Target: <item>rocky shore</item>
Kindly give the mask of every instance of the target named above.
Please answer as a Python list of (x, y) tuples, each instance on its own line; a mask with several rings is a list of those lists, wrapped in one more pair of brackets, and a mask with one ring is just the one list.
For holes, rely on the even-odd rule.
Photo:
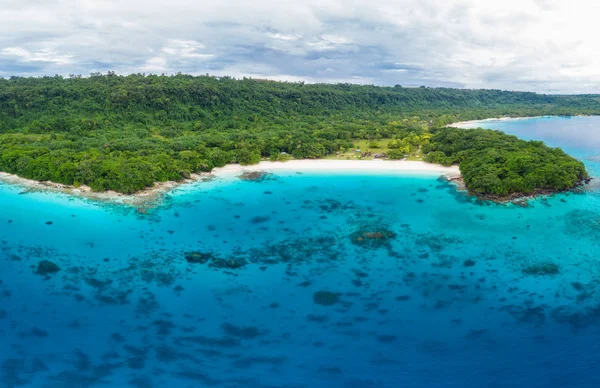
[(499, 204), (512, 204), (524, 207), (529, 207), (529, 201), (543, 197), (545, 197), (567, 192), (577, 192), (585, 189), (594, 181), (593, 178), (587, 178), (582, 180), (573, 188), (560, 191), (545, 189), (540, 189), (533, 193), (526, 194), (522, 193), (512, 193), (506, 196), (492, 195), (493, 194), (482, 195), (471, 192), (467, 187), (461, 175), (457, 176), (447, 176), (445, 180), (456, 185), (456, 190), (465, 192), (467, 196), (474, 197), (479, 200), (493, 202)]

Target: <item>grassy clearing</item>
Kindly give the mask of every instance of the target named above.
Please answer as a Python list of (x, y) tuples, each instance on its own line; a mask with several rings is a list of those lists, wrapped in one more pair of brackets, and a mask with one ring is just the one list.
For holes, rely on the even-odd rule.
[[(324, 159), (343, 160), (370, 159), (374, 157), (362, 157), (361, 155), (366, 152), (377, 153), (385, 153), (389, 152), (388, 144), (393, 139), (382, 139), (374, 142), (367, 140), (358, 140), (352, 141), (355, 147), (345, 152), (341, 151), (335, 154), (325, 156)], [(421, 160), (424, 158), (419, 150), (414, 154), (408, 155), (406, 159), (409, 160)], [(360, 152), (356, 152), (356, 150), (360, 150)]]

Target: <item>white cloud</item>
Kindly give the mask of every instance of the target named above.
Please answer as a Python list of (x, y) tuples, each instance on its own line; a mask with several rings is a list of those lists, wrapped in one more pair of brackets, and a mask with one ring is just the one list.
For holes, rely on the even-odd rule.
[(287, 34), (289, 35), (278, 33), (267, 33), (267, 37), (268, 36), (272, 38), (287, 41), (293, 41), (297, 40), (302, 37), (299, 35), (295, 35)]
[(349, 45), (351, 44), (352, 40), (346, 37), (337, 35), (324, 35), (319, 37), (313, 41), (306, 43), (307, 47), (311, 49), (320, 51), (343, 50), (347, 50), (352, 49)]
[(156, 0), (53, 0), (29, 2), (7, 0), (0, 2), (0, 76), (83, 73), (112, 70), (122, 73), (151, 72), (177, 72), (246, 75), (264, 78), (326, 82), (339, 81), (384, 84), (478, 87), (549, 92), (598, 92), (600, 88), (600, 48), (596, 41), (600, 33), (600, 25), (597, 21), (600, 5), (593, 1), (523, 0), (485, 1), (481, 0), (307, 0), (272, 0), (201, 2), (194, 0), (171, 0), (168, 5)]
[(11, 58), (15, 58), (24, 62), (44, 62), (53, 63), (59, 65), (66, 65), (71, 63), (72, 56), (67, 54), (58, 54), (51, 50), (46, 49), (32, 52), (20, 47), (8, 47), (0, 50), (0, 55)]
[(215, 56), (212, 54), (200, 53), (197, 51), (206, 47), (202, 44), (193, 40), (180, 40), (172, 39), (167, 42), (166, 46), (161, 49), (161, 53), (162, 52), (170, 56), (174, 56), (182, 58), (209, 59)]
[(157, 56), (159, 57), (153, 57), (148, 59), (141, 68), (141, 71), (145, 72), (158, 73), (162, 73), (168, 70), (167, 67), (167, 59), (163, 57)]

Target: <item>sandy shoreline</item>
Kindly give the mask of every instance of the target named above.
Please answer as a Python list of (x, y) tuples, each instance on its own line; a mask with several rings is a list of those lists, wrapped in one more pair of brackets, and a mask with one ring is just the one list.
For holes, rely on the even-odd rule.
[(452, 166), (448, 167), (440, 165), (418, 161), (392, 160), (344, 160), (315, 159), (311, 160), (292, 160), (284, 162), (277, 162), (263, 161), (256, 165), (244, 166), (235, 164), (226, 166), (221, 168), (215, 168), (211, 174), (217, 176), (227, 176), (238, 175), (244, 172), (261, 171), (268, 171), (272, 172), (281, 171), (303, 171), (328, 173), (332, 172), (347, 173), (378, 173), (378, 172), (418, 174), (459, 175), (460, 173), (458, 166)]
[[(559, 117), (567, 117), (563, 116), (543, 115), (545, 116), (534, 116), (512, 117), (507, 117), (489, 118), (478, 120), (473, 120), (463, 121), (447, 124), (446, 127), (457, 127), (470, 126), (474, 124), (472, 123), (479, 122), (505, 121), (523, 120), (528, 119), (550, 118)], [(581, 117), (585, 115), (574, 115), (569, 117)]]
[(91, 200), (136, 206), (140, 208), (150, 207), (166, 193), (186, 183), (193, 183), (214, 178), (235, 178), (246, 172), (264, 171), (269, 172), (300, 172), (323, 173), (394, 173), (411, 175), (444, 175), (455, 178), (461, 175), (457, 165), (448, 167), (419, 161), (357, 160), (336, 160), (316, 159), (314, 160), (292, 160), (285, 162), (277, 162), (263, 161), (256, 165), (242, 166), (236, 164), (214, 169), (211, 173), (199, 174), (193, 174), (190, 179), (183, 180), (179, 182), (157, 182), (154, 186), (130, 195), (118, 193), (113, 191), (99, 192), (93, 192), (88, 186), (75, 187), (47, 181), (41, 182), (24, 178), (11, 174), (0, 172), (0, 182), (23, 188), (22, 194), (45, 191), (62, 193)]

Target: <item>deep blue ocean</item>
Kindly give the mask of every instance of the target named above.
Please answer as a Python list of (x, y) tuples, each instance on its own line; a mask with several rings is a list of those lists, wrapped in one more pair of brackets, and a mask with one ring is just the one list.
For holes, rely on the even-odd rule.
[[(600, 192), (591, 185), (587, 190), (533, 201), (529, 207), (488, 204), (469, 199), (435, 175), (288, 173), (269, 176), (260, 182), (221, 178), (178, 187), (160, 206), (145, 213), (123, 206), (101, 204), (52, 193), (22, 193), (24, 189), (0, 184), (0, 387), (571, 387), (600, 387)], [(488, 121), (479, 124), (563, 148), (584, 161), (592, 175), (600, 176), (600, 116)]]

